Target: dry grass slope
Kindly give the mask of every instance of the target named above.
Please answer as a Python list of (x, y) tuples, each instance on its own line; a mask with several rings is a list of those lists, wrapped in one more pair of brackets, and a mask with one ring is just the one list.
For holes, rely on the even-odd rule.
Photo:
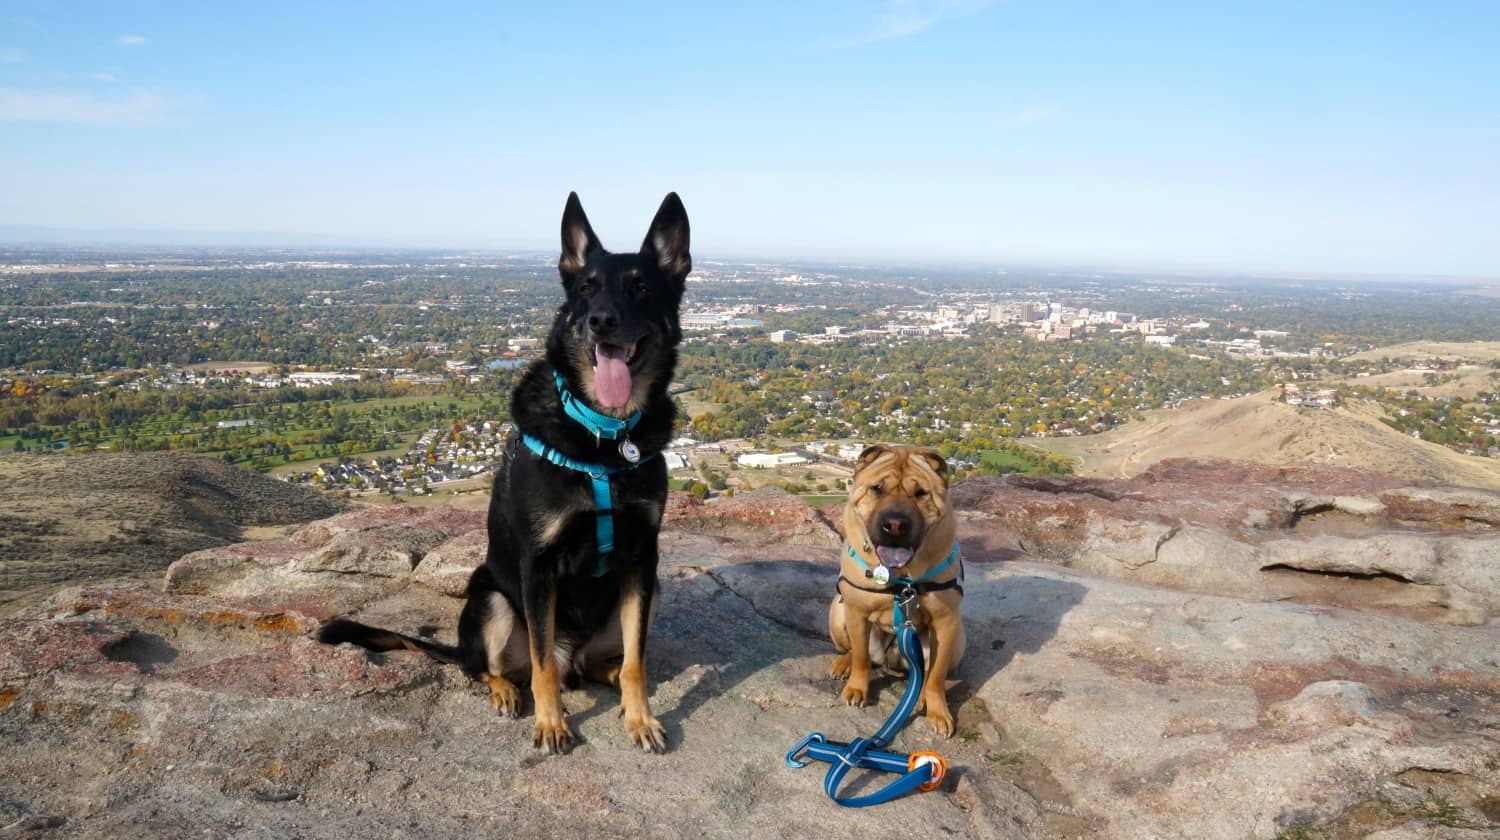
[(1500, 359), (1500, 341), (1478, 341), (1474, 342), (1411, 342), (1374, 349), (1353, 355), (1352, 360), (1378, 360), (1384, 358), (1419, 362), (1437, 360), (1485, 362)]
[[(1355, 355), (1351, 359), (1371, 361), (1389, 359), (1408, 363), (1410, 368), (1364, 377), (1350, 377), (1339, 381), (1353, 385), (1383, 388), (1404, 392), (1410, 390), (1428, 398), (1452, 398), (1473, 399), (1478, 393), (1500, 389), (1500, 374), (1492, 365), (1500, 356), (1500, 341), (1484, 342), (1413, 342), (1366, 351)], [(1458, 363), (1436, 373), (1442, 380), (1442, 384), (1427, 385), (1427, 377), (1435, 374), (1425, 367), (1432, 362)]]
[(1135, 475), (1159, 460), (1171, 457), (1220, 457), (1270, 464), (1318, 463), (1374, 470), (1405, 478), (1500, 490), (1500, 460), (1464, 456), (1445, 447), (1407, 437), (1380, 422), (1381, 409), (1362, 403), (1326, 410), (1297, 408), (1281, 403), (1275, 390), (1231, 400), (1197, 400), (1176, 409), (1149, 412), (1145, 419), (1096, 436), (1038, 441), (1038, 445), (1077, 459), (1077, 472), (1089, 476), (1126, 477)]
[(336, 500), (201, 456), (174, 453), (100, 454), (78, 456), (0, 455), (0, 612), (61, 582), (158, 570), (187, 552), (240, 540), (246, 527), (298, 523), (328, 517), (343, 508)]

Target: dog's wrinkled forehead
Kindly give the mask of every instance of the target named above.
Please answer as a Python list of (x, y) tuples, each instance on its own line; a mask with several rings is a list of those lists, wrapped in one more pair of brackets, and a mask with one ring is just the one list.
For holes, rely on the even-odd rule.
[(857, 483), (885, 483), (893, 478), (897, 485), (912, 480), (927, 485), (929, 490), (947, 487), (948, 471), (946, 462), (935, 449), (927, 447), (875, 444), (866, 448), (857, 459), (855, 476)]
[(944, 506), (948, 480), (947, 464), (937, 452), (929, 448), (878, 444), (867, 448), (858, 458), (855, 475), (856, 506), (867, 510), (887, 504), (908, 503), (914, 504), (930, 516), (941, 515)]

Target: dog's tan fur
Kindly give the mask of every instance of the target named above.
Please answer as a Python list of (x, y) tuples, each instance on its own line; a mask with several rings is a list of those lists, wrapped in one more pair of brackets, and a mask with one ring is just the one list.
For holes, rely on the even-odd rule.
[[(860, 455), (844, 517), (846, 549), (852, 547), (872, 569), (880, 564), (868, 540), (883, 512), (898, 510), (920, 516), (925, 529), (904, 574), (916, 580), (943, 563), (954, 544), (956, 520), (947, 503), (948, 475), (946, 464), (934, 449), (881, 444), (869, 447)], [(871, 663), (896, 672), (906, 667), (895, 647), (893, 597), (891, 593), (866, 591), (880, 586), (865, 577), (865, 570), (844, 550), (840, 552), (842, 576), (856, 585), (841, 582), (829, 610), (830, 635), (838, 652), (829, 669), (835, 677), (848, 679), (841, 696), (849, 705), (862, 706), (868, 702)], [(960, 614), (961, 592), (955, 588), (919, 594), (911, 616), (924, 646), (927, 669), (921, 695), (928, 722), (939, 735), (950, 738), (956, 726), (946, 698), (946, 678), (962, 658), (966, 642)], [(955, 563), (929, 582), (942, 583), (960, 576), (960, 565)]]

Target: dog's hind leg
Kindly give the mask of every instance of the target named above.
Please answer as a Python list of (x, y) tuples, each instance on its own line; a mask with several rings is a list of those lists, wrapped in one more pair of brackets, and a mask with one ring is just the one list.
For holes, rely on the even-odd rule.
[(619, 673), (622, 708), (626, 733), (635, 744), (650, 752), (663, 752), (666, 747), (666, 731), (651, 713), (646, 679), (645, 648), (646, 634), (654, 608), (656, 585), (654, 578), (655, 563), (644, 564), (639, 577), (624, 582), (620, 605), (620, 623), (623, 645), (623, 660)]
[(838, 653), (831, 662), (829, 670), (832, 677), (839, 679), (847, 679), (850, 673), (851, 661), (849, 635), (846, 624), (847, 613), (842, 595), (836, 595), (831, 601), (829, 611), (829, 627), (831, 639)]
[(900, 674), (906, 672), (906, 664), (900, 654), (896, 636), (887, 632), (879, 624), (871, 624), (867, 647), (872, 669), (881, 669), (889, 673)]
[[(620, 684), (621, 659), (624, 652), (623, 630), (619, 605), (617, 605), (604, 627), (579, 650), (575, 659), (575, 668), (585, 679), (618, 688)], [(647, 626), (654, 624), (659, 604), (659, 586), (653, 594)]]
[(526, 633), (524, 625), (518, 628), (514, 609), (502, 594), (495, 592), (489, 595), (488, 612), (484, 619), (482, 633), (486, 657), (486, 668), (482, 678), (488, 684), (491, 705), (499, 712), (510, 717), (520, 717), (521, 695), (519, 689), (507, 676), (525, 665)]
[(620, 660), (624, 652), (623, 633), (620, 615), (620, 605), (617, 604), (602, 628), (578, 650), (573, 666), (583, 677), (591, 681), (619, 687)]

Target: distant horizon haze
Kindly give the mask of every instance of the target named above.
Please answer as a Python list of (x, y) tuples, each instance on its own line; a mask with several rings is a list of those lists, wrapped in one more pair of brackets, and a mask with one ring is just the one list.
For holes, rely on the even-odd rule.
[[(50, 250), (106, 250), (124, 258), (134, 249), (173, 251), (187, 249), (263, 252), (379, 254), (407, 252), (549, 257), (559, 246), (497, 237), (489, 241), (458, 237), (445, 241), (272, 232), (123, 229), (86, 230), (0, 223), (0, 250), (28, 247)], [(1353, 272), (1270, 266), (1156, 261), (1096, 260), (1017, 256), (971, 257), (876, 255), (855, 253), (717, 252), (695, 245), (693, 251), (700, 268), (712, 263), (784, 264), (791, 268), (832, 269), (841, 266), (919, 271), (923, 269), (968, 270), (1002, 275), (1009, 271), (1199, 274), (1207, 278), (1242, 277), (1394, 282), (1399, 281), (1444, 281), (1500, 286), (1500, 271), (1490, 274), (1453, 274), (1402, 272)], [(634, 251), (639, 243), (617, 248), (605, 241), (605, 247), (613, 251)]]

